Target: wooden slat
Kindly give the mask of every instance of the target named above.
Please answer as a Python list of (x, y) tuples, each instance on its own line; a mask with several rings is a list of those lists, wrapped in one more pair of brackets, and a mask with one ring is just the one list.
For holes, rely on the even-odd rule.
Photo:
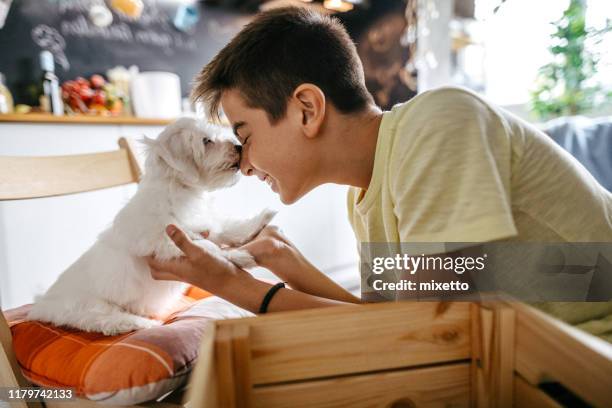
[(481, 348), (480, 341), (480, 306), (475, 303), (470, 303), (470, 319), (471, 347), (470, 345), (471, 353), (470, 376), (470, 407), (474, 408), (478, 406), (477, 402), (479, 397), (479, 370), (481, 362), (481, 357), (480, 352)]
[(261, 386), (253, 390), (253, 407), (272, 408), (298, 408), (315, 407), (319, 408), (344, 407), (358, 408), (375, 407), (393, 407), (395, 402), (400, 407), (468, 407), (470, 390), (469, 363), (462, 363), (426, 368), (420, 368), (390, 372), (369, 374), (303, 382), (284, 385)]
[(537, 384), (548, 377), (559, 382), (586, 401), (596, 406), (608, 406), (612, 400), (612, 345), (566, 324), (522, 303), (513, 303), (516, 314), (516, 371), (530, 383)]
[(217, 328), (215, 322), (211, 321), (205, 326), (196, 364), (190, 377), (189, 384), (185, 398), (184, 403), (189, 402), (189, 407), (208, 408), (215, 408), (220, 406), (218, 401), (217, 388), (218, 379), (216, 375), (215, 340)]
[(496, 390), (495, 395), (496, 397), (495, 406), (501, 408), (510, 408), (514, 406), (513, 402), (514, 390), (514, 369), (515, 355), (514, 351), (515, 339), (515, 314), (513, 309), (503, 305), (496, 305), (495, 333), (495, 337), (494, 372), (495, 378), (494, 382)]
[(29, 382), (22, 376), (12, 345), (12, 334), (4, 315), (0, 310), (0, 387), (15, 387), (20, 386), (25, 387), (30, 386)]
[[(468, 303), (453, 303), (447, 308), (443, 308), (440, 303), (399, 302), (395, 303), (348, 306), (284, 313), (279, 313), (241, 320), (250, 325), (251, 369), (251, 380), (253, 384), (262, 384), (370, 371), (468, 359), (470, 355), (470, 319)], [(219, 326), (234, 324), (230, 320), (218, 322)]]
[(233, 326), (233, 333), (232, 337), (233, 349), (233, 358), (236, 398), (236, 404), (238, 408), (251, 408), (251, 388), (252, 386), (250, 376), (250, 338), (249, 334), (250, 330), (248, 325), (244, 324), (238, 324)]
[(514, 369), (515, 317), (514, 310), (504, 302), (486, 302), (481, 305), (472, 304), (472, 401), (474, 407), (490, 407), (509, 408), (513, 406)]
[(136, 154), (136, 150), (133, 142), (130, 138), (122, 137), (118, 140), (118, 144), (121, 148), (126, 150), (128, 154), (128, 158), (130, 163), (130, 167), (132, 171), (132, 180), (139, 182), (142, 177), (143, 173), (143, 166)]
[[(6, 387), (17, 388), (19, 387), (18, 380), (16, 376), (10, 361), (2, 345), (0, 345), (0, 387)], [(16, 401), (11, 403), (11, 407), (22, 408), (28, 408), (27, 404), (22, 401)], [(3, 404), (0, 400), (0, 407)]]
[(514, 381), (514, 401), (516, 407), (528, 407), (551, 408), (562, 408), (562, 406), (544, 392), (536, 387), (530, 384), (518, 375), (516, 375)]
[(477, 316), (478, 320), (478, 340), (477, 344), (479, 348), (475, 353), (478, 355), (478, 362), (475, 374), (474, 384), (476, 388), (476, 393), (475, 407), (488, 407), (492, 406), (493, 392), (491, 381), (492, 363), (493, 327), (493, 311), (485, 308), (479, 307)]
[(236, 392), (234, 372), (233, 361), (232, 326), (218, 326), (215, 338), (215, 360), (217, 384), (217, 392), (219, 405), (224, 407), (231, 408), (236, 407)]
[(127, 150), (120, 149), (115, 151), (89, 154), (62, 156), (36, 157), (0, 157), (0, 200), (10, 200), (54, 196), (94, 190), (137, 182), (133, 175)]

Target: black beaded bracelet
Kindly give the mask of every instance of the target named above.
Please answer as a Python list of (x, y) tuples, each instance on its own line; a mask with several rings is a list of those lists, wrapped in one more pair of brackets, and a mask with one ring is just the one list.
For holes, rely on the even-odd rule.
[(285, 284), (284, 282), (280, 282), (271, 287), (264, 297), (260, 307), (259, 310), (259, 314), (263, 314), (266, 313), (268, 308), (269, 304), (276, 292), (282, 288), (285, 288)]

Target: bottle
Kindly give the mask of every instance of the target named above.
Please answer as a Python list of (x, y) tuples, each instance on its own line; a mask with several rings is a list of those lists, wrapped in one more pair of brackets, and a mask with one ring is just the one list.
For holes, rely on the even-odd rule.
[(0, 114), (5, 114), (12, 113), (14, 110), (13, 99), (11, 94), (9, 90), (6, 85), (5, 78), (4, 74), (0, 72)]
[(64, 111), (60, 88), (58, 79), (54, 72), (54, 63), (53, 54), (49, 51), (45, 50), (40, 53), (40, 62), (43, 73), (42, 84), (41, 107), (45, 110), (57, 116), (63, 115)]

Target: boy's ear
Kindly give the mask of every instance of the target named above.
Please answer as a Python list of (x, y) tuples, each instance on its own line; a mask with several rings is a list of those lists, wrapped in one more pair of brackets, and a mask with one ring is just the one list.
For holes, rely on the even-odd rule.
[(306, 83), (298, 86), (294, 92), (294, 97), (298, 104), (299, 109), (301, 113), (302, 128), (306, 136), (310, 138), (316, 137), (323, 122), (326, 110), (326, 99), (324, 94), (318, 86)]

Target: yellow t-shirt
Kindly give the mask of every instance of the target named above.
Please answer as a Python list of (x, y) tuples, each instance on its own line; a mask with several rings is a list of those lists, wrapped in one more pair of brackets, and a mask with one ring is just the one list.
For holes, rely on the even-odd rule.
[(383, 114), (378, 136), (372, 178), (366, 191), (350, 187), (348, 194), (349, 217), (358, 243), (369, 242), (413, 243), (426, 242), (487, 242), (497, 240), (544, 242), (612, 242), (612, 194), (603, 188), (582, 165), (541, 131), (511, 114), (490, 104), (472, 92), (460, 88), (446, 87), (423, 93)]

